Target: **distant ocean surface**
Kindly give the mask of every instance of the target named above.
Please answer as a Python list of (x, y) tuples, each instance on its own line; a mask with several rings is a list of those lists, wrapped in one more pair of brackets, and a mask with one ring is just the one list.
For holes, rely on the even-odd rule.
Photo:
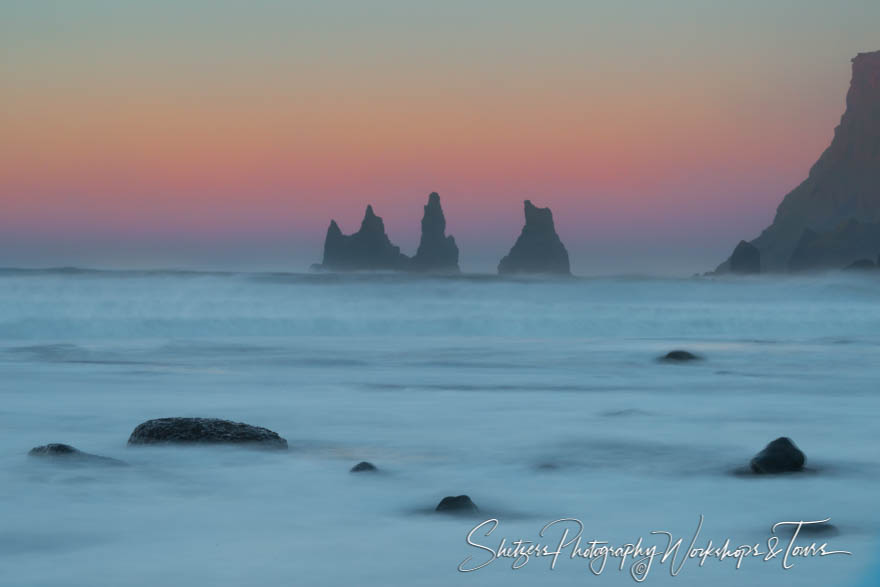
[[(7, 585), (123, 586), (362, 585), (632, 585), (634, 580), (612, 560), (598, 577), (583, 560), (533, 558), (517, 571), (506, 558), (470, 574), (456, 571), (468, 555), (483, 561), (486, 553), (464, 542), (468, 531), (485, 518), (499, 518), (500, 526), (481, 543), (495, 547), (501, 538), (536, 540), (543, 524), (561, 518), (579, 518), (587, 539), (665, 544), (650, 531), (665, 529), (689, 543), (701, 515), (706, 516), (698, 543), (766, 544), (773, 522), (831, 518), (834, 531), (808, 538), (854, 554), (794, 560), (794, 568), (783, 572), (780, 560), (745, 560), (738, 571), (730, 560), (687, 561), (677, 578), (655, 560), (647, 585), (858, 585), (877, 569), (880, 387), (880, 277), (847, 274), (733, 279), (614, 278), (539, 280), (476, 276), (425, 278), (397, 275), (259, 274), (64, 270), (0, 270), (0, 583)], [(169, 416), (219, 417), (271, 428), (289, 440), (287, 453), (195, 448), (126, 448), (127, 435), (143, 420)], [(732, 473), (778, 436), (790, 436), (806, 454), (811, 473), (759, 478)], [(29, 448), (51, 442), (69, 443), (84, 451), (125, 460), (130, 467), (59, 466), (26, 456)], [(482, 510), (475, 518), (446, 517), (431, 512), (442, 496), (468, 494)], [(705, 358), (690, 364), (664, 364), (656, 357), (681, 347)], [(350, 474), (350, 467), (363, 459), (377, 464), (383, 474)]]

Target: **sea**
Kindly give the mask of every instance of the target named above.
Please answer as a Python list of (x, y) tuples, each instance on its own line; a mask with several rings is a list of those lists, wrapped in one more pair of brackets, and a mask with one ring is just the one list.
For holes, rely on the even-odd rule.
[[(880, 381), (880, 273), (838, 273), (784, 276), (664, 278), (634, 276), (557, 279), (501, 278), (489, 275), (421, 277), (393, 274), (318, 274), (167, 271), (103, 271), (67, 268), (40, 270), (0, 269), (0, 584), (11, 586), (362, 586), (549, 585), (812, 586), (877, 584)], [(128, 447), (128, 435), (144, 420), (177, 416), (217, 417), (270, 428), (288, 440), (289, 451), (189, 446)], [(804, 472), (765, 476), (749, 474), (748, 462), (768, 441), (789, 436), (808, 458)], [(29, 457), (30, 448), (53, 442), (126, 462), (127, 467)], [(469, 495), (480, 511), (457, 516), (433, 511), (443, 496)], [(681, 363), (657, 360), (676, 348), (693, 352), (700, 359)], [(365, 460), (377, 465), (376, 473), (350, 473), (351, 466)]]

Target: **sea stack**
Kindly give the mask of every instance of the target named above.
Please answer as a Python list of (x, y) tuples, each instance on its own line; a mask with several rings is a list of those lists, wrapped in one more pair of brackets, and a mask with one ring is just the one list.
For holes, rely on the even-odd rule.
[(429, 195), (428, 202), (424, 208), (424, 213), (421, 223), (421, 239), (416, 255), (411, 259), (410, 269), (414, 271), (444, 273), (456, 273), (460, 271), (458, 263), (459, 253), (454, 237), (445, 235), (446, 224), (445, 217), (440, 202), (440, 196), (435, 192)]
[(733, 253), (730, 259), (730, 272), (738, 274), (755, 274), (760, 273), (761, 267), (761, 260), (760, 251), (753, 245), (745, 241), (740, 241)]
[(405, 270), (410, 260), (401, 253), (399, 248), (391, 243), (385, 231), (383, 220), (374, 213), (372, 206), (368, 204), (359, 231), (351, 235), (344, 235), (335, 220), (331, 220), (325, 239), (323, 261), (317, 268), (341, 271), (368, 270)]
[(555, 230), (551, 209), (536, 207), (527, 199), (524, 203), (525, 224), (520, 235), (509, 253), (498, 264), (498, 274), (514, 274), (518, 273), (539, 274), (555, 274), (570, 275), (570, 269), (568, 253)]
[[(880, 51), (858, 54), (852, 61), (852, 80), (846, 99), (846, 108), (831, 143), (810, 170), (808, 178), (787, 195), (779, 206), (773, 223), (750, 243), (760, 251), (762, 272), (775, 271), (832, 268), (838, 269), (860, 258), (874, 258), (880, 244)], [(717, 272), (731, 271), (732, 257), (718, 267)]]

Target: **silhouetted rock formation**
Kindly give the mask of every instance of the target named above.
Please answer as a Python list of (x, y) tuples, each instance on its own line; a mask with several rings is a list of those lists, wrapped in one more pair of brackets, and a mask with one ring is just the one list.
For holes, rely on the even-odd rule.
[(843, 268), (845, 270), (864, 271), (868, 271), (873, 270), (877, 268), (873, 260), (869, 259), (860, 259)]
[(460, 272), (458, 263), (459, 253), (454, 237), (445, 235), (446, 223), (439, 196), (436, 192), (430, 194), (428, 202), (424, 209), (424, 215), (421, 222), (421, 240), (416, 254), (411, 260), (410, 269), (414, 271), (437, 272)]
[[(808, 178), (785, 197), (779, 206), (773, 224), (751, 243), (760, 250), (763, 271), (782, 271), (793, 265), (799, 268), (838, 268), (855, 259), (874, 256), (878, 249), (872, 242), (850, 241), (845, 260), (829, 252), (811, 257), (799, 251), (800, 259), (792, 256), (801, 243), (806, 229), (821, 235), (852, 219), (872, 226), (880, 222), (880, 51), (858, 54), (852, 61), (852, 79), (846, 100), (846, 110), (829, 146), (810, 170)], [(718, 267), (719, 272), (730, 271), (730, 259)]]
[(537, 274), (570, 274), (570, 269), (568, 253), (555, 230), (552, 214), (549, 208), (537, 208), (527, 199), (524, 203), (525, 215), (525, 224), (519, 237), (507, 256), (502, 259), (498, 266), (498, 274), (528, 273)]
[(733, 253), (730, 259), (730, 272), (738, 274), (755, 274), (760, 273), (761, 265), (761, 260), (760, 251), (753, 245), (745, 241), (740, 241)]
[(828, 268), (840, 269), (858, 258), (873, 257), (873, 251), (880, 250), (880, 223), (863, 223), (851, 218), (830, 231), (819, 233), (811, 229), (805, 229), (792, 253), (789, 263), (789, 269), (795, 271)]
[(362, 461), (351, 468), (350, 472), (354, 473), (363, 472), (377, 472), (377, 467), (371, 463), (366, 461)]
[(341, 271), (362, 270), (405, 270), (409, 263), (409, 258), (400, 253), (399, 247), (393, 245), (386, 234), (382, 218), (375, 215), (372, 206), (368, 204), (359, 231), (351, 235), (344, 235), (336, 222), (332, 220), (327, 232), (325, 240), (323, 261), (317, 268)]
[(670, 362), (682, 362), (698, 360), (700, 359), (700, 357), (690, 352), (683, 350), (673, 350), (660, 358), (661, 361)]
[(475, 513), (479, 511), (477, 507), (467, 495), (461, 495), (457, 496), (448, 496), (443, 498), (434, 511), (449, 513)]
[(137, 426), (128, 439), (128, 445), (140, 445), (174, 443), (217, 444), (227, 444), (244, 445), (262, 448), (288, 449), (287, 441), (271, 430), (246, 424), (211, 418), (187, 418), (176, 417), (149, 420)]
[(52, 443), (45, 445), (36, 447), (30, 450), (28, 454), (32, 457), (39, 457), (45, 459), (50, 459), (56, 462), (68, 464), (86, 464), (109, 465), (127, 465), (123, 461), (116, 459), (83, 452), (70, 445), (58, 443)]
[(801, 471), (805, 463), (805, 455), (788, 437), (781, 437), (771, 442), (750, 461), (750, 467), (752, 472), (760, 474), (770, 474)]

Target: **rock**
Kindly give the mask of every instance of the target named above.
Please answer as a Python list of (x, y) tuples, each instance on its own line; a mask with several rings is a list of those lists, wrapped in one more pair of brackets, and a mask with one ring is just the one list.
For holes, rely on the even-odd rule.
[(661, 357), (661, 361), (674, 362), (682, 362), (689, 361), (698, 360), (701, 358), (694, 354), (684, 350), (674, 350)]
[(867, 270), (873, 270), (877, 268), (873, 260), (869, 259), (859, 259), (848, 265), (843, 270), (858, 270), (862, 271)]
[(28, 454), (29, 456), (56, 460), (60, 462), (80, 464), (121, 465), (127, 465), (123, 461), (116, 459), (83, 452), (70, 445), (58, 443), (51, 443), (46, 445), (36, 447), (30, 450)]
[(568, 253), (556, 232), (550, 208), (537, 208), (527, 199), (524, 203), (525, 224), (520, 235), (508, 255), (502, 258), (498, 266), (498, 274), (530, 273), (535, 274), (555, 274), (570, 275), (570, 269)]
[(287, 441), (271, 430), (242, 423), (210, 418), (185, 418), (176, 417), (149, 420), (137, 426), (128, 440), (128, 445), (139, 445), (173, 443), (212, 444), (224, 444), (243, 445), (257, 448), (288, 449)]
[[(793, 255), (805, 230), (809, 229), (821, 235), (852, 219), (865, 224), (880, 224), (880, 175), (880, 50), (869, 53), (860, 53), (852, 61), (852, 79), (846, 99), (846, 108), (830, 144), (810, 170), (808, 178), (787, 195), (778, 208), (773, 223), (751, 242), (761, 253), (762, 272), (787, 270), (791, 261), (798, 264)], [(832, 254), (810, 263), (810, 268), (839, 268), (857, 258), (872, 258), (879, 250), (874, 242), (852, 239), (846, 252), (847, 258), (841, 259)], [(729, 259), (718, 267), (718, 273), (730, 270)]]
[(378, 470), (376, 466), (371, 463), (366, 461), (362, 461), (351, 468), (350, 472), (354, 473), (361, 472), (374, 472)]
[(730, 272), (737, 274), (756, 274), (760, 273), (761, 267), (761, 262), (760, 251), (753, 245), (745, 241), (740, 241), (733, 253), (730, 259)]
[(873, 262), (863, 252), (873, 251), (880, 247), (880, 223), (864, 223), (852, 218), (831, 230), (821, 233), (808, 228), (804, 230), (790, 258), (789, 269), (795, 271), (826, 269), (839, 269), (852, 263), (853, 259), (864, 259), (873, 266)]
[(475, 513), (479, 511), (477, 507), (467, 495), (461, 495), (457, 496), (448, 496), (443, 498), (434, 511), (448, 513)]
[(805, 454), (795, 446), (793, 442), (787, 437), (781, 437), (771, 442), (750, 461), (750, 469), (757, 474), (770, 474), (801, 471), (805, 462)]
[(344, 235), (335, 220), (331, 220), (325, 239), (323, 260), (321, 264), (313, 267), (328, 270), (344, 271), (361, 270), (405, 270), (409, 264), (409, 258), (400, 253), (400, 248), (392, 244), (386, 234), (382, 218), (375, 215), (372, 206), (368, 204), (359, 231), (351, 235)]
[(421, 223), (421, 240), (416, 254), (411, 260), (410, 269), (414, 271), (449, 273), (456, 273), (460, 271), (458, 263), (459, 253), (454, 237), (445, 235), (446, 224), (445, 217), (440, 202), (439, 196), (436, 192), (430, 194)]

